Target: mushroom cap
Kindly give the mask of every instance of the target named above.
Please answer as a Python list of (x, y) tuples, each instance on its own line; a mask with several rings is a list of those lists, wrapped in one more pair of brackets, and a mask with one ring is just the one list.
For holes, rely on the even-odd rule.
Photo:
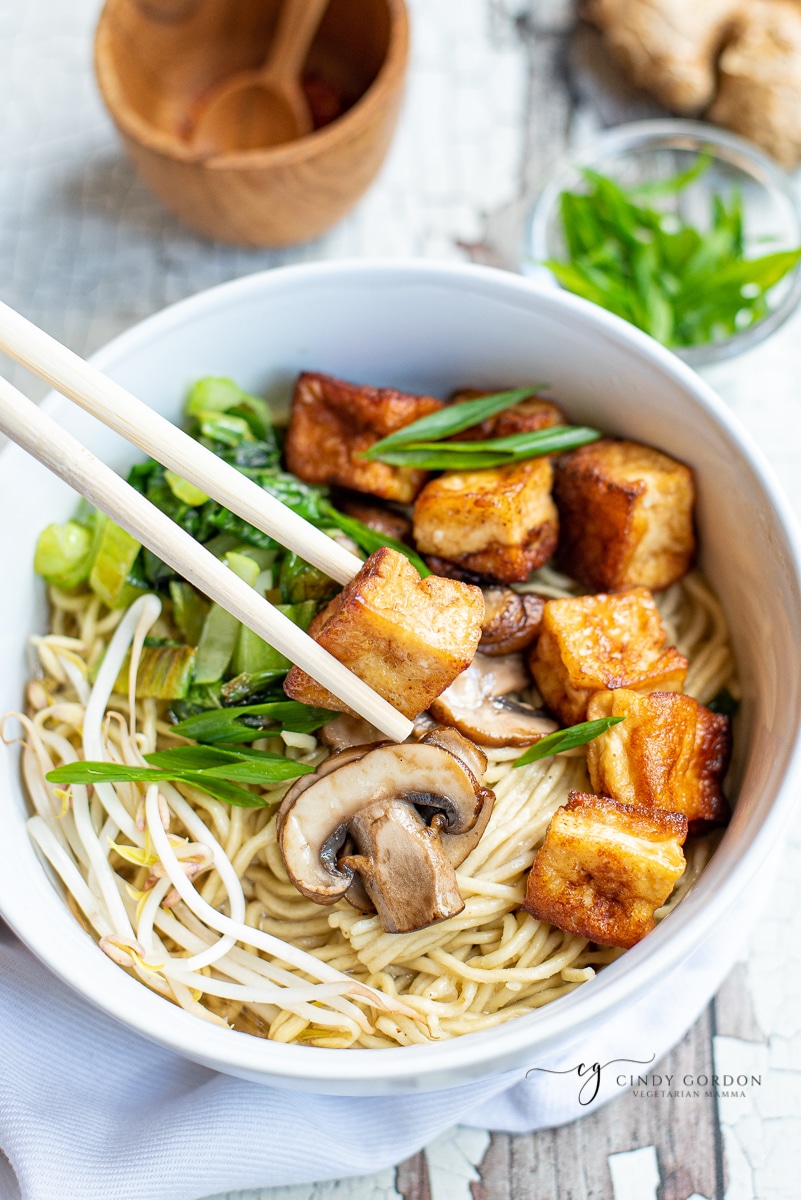
[(464, 761), (443, 747), (429, 742), (400, 744), (386, 743), (342, 751), (328, 760), (316, 774), (299, 780), (284, 797), (277, 819), (278, 841), (290, 879), (305, 896), (324, 904), (332, 904), (345, 894), (353, 878), (353, 867), (337, 861), (350, 825), (359, 812), (379, 802), (398, 800), (437, 814), (441, 837), (464, 834), (474, 826), (490, 793), (482, 787)]
[(484, 655), (495, 656), (517, 653), (528, 647), (539, 635), (545, 603), (544, 598), (535, 594), (519, 594), (509, 587), (484, 587), (485, 613), (479, 650)]
[(519, 655), (512, 655), (496, 658), (477, 653), (472, 663), (431, 706), (431, 713), (440, 721), (456, 729), (472, 742), (488, 746), (522, 746), (532, 744), (559, 727), (540, 711), (508, 699), (506, 693), (524, 690), (530, 681)]

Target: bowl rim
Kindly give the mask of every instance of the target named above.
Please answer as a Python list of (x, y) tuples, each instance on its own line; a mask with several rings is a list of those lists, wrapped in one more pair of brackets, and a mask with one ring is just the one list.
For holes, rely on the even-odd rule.
[(166, 158), (213, 171), (234, 170), (256, 170), (289, 166), (326, 153), (359, 134), (402, 81), (408, 60), (410, 36), (408, 11), (405, 0), (385, 0), (389, 14), (390, 28), (386, 54), (375, 78), (353, 106), (337, 119), (309, 134), (274, 147), (215, 154), (196, 149), (176, 135), (159, 130), (137, 112), (126, 99), (114, 65), (111, 47), (112, 25), (112, 9), (126, 0), (105, 0), (96, 28), (94, 43), (94, 66), (97, 83), (108, 112), (121, 132), (139, 145)]
[[(215, 1068), (277, 1085), (335, 1088), (344, 1077), (349, 1085), (385, 1081), (390, 1089), (457, 1086), (446, 1082), (425, 1083), (426, 1076), (441, 1079), (451, 1070), (471, 1070), (474, 1076), (496, 1074), (492, 1064), (502, 1056), (522, 1064), (558, 1038), (574, 1041), (602, 1016), (644, 995), (706, 939), (747, 886), (789, 822), (801, 776), (801, 739), (797, 732), (768, 814), (737, 862), (725, 869), (718, 854), (703, 872), (712, 886), (702, 907), (684, 901), (659, 928), (589, 982), (553, 1004), (493, 1028), (436, 1043), (372, 1050), (343, 1057), (343, 1050), (287, 1045), (210, 1025), (168, 1003), (111, 963), (98, 962), (96, 944), (87, 937), (84, 953), (46, 939), (23, 895), (4, 896), (5, 874), (0, 870), (1, 913), (21, 939), (50, 969), (94, 1005), (141, 1034), (184, 1056)], [(636, 355), (641, 362), (669, 376), (713, 418), (722, 435), (749, 464), (775, 516), (777, 531), (784, 539), (783, 553), (797, 589), (801, 592), (801, 539), (793, 512), (761, 451), (711, 388), (672, 353), (623, 320), (579, 298), (498, 269), (463, 263), (381, 259), (312, 263), (276, 268), (223, 283), (157, 312), (116, 337), (91, 358), (95, 366), (113, 372), (116, 360), (147, 351), (148, 344), (186, 323), (257, 296), (328, 282), (366, 288), (385, 278), (396, 284), (456, 287), (521, 305), (534, 315), (543, 308), (578, 321), (596, 335)], [(52, 393), (42, 402), (47, 411), (64, 419), (70, 404)], [(0, 451), (0, 466), (23, 451), (11, 444)], [(53, 887), (52, 898), (66, 918), (75, 920)], [(102, 979), (102, 997), (88, 986), (93, 977)], [(8, 852), (0, 842), (0, 866)]]
[[(530, 211), (524, 227), (521, 270), (528, 274), (548, 269), (542, 265), (548, 254), (548, 225), (562, 192), (578, 169), (585, 166), (598, 168), (604, 160), (661, 147), (700, 152), (706, 149), (723, 161), (736, 166), (769, 194), (779, 197), (795, 220), (797, 246), (801, 246), (801, 197), (787, 172), (756, 145), (730, 131), (706, 122), (680, 118), (660, 118), (629, 122), (603, 130), (585, 145), (568, 151), (559, 159)], [(801, 302), (801, 265), (799, 261), (790, 274), (791, 284), (779, 305), (754, 325), (718, 342), (693, 346), (672, 348), (672, 352), (688, 364), (696, 367), (722, 361), (751, 349), (784, 325)], [(559, 286), (550, 272), (553, 285)]]

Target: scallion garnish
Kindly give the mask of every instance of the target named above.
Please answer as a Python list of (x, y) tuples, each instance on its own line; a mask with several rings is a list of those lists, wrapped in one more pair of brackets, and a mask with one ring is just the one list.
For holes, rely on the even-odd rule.
[(149, 767), (139, 767), (121, 763), (83, 761), (65, 764), (46, 775), (48, 782), (61, 785), (130, 782), (155, 783), (165, 781), (182, 782), (205, 791), (216, 798), (240, 807), (259, 807), (271, 803), (271, 799), (249, 791), (240, 784), (266, 785), (293, 779), (313, 772), (314, 768), (281, 755), (235, 747), (223, 749), (200, 746), (187, 746), (145, 755)]
[(384, 453), (389, 450), (395, 450), (410, 443), (439, 441), (480, 424), (485, 420), (536, 394), (544, 385), (514, 389), (451, 405), (401, 428), (376, 443), (363, 453), (362, 457), (384, 461)]
[(624, 719), (624, 717), (617, 716), (603, 718), (578, 724), (552, 733), (540, 739), (514, 761), (513, 767), (517, 768), (556, 754), (579, 747), (593, 740)]
[(712, 159), (702, 154), (691, 168), (671, 178), (625, 188), (599, 173), (585, 169), (586, 193), (563, 192), (559, 200), (567, 258), (545, 262), (562, 286), (636, 325), (669, 347), (685, 347), (706, 344), (726, 339), (762, 320), (769, 312), (767, 293), (800, 262), (801, 247), (746, 259), (742, 195), (735, 189), (728, 199), (713, 195), (709, 227), (701, 231), (678, 214), (653, 207), (648, 201), (659, 196), (675, 196), (705, 172)]
[(531, 432), (524, 432), (486, 441), (447, 442), (418, 442), (375, 454), (374, 446), (369, 455), (391, 465), (415, 467), (428, 470), (448, 470), (465, 471), (509, 465), (523, 460), (566, 451), (599, 439), (602, 435), (596, 430), (584, 427), (555, 426)]

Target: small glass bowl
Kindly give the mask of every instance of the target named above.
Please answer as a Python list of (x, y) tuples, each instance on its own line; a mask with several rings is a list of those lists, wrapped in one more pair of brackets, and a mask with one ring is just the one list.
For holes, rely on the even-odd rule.
[[(563, 162), (541, 193), (529, 218), (522, 272), (527, 275), (556, 281), (543, 265), (546, 260), (566, 258), (559, 203), (561, 192), (583, 189), (582, 168), (592, 168), (626, 186), (668, 178), (687, 169), (701, 152), (712, 156), (709, 168), (680, 194), (659, 200), (666, 212), (674, 212), (701, 230), (708, 228), (713, 195), (729, 195), (734, 186), (740, 189), (743, 199), (746, 258), (801, 246), (801, 204), (788, 176), (762, 152), (738, 136), (705, 123), (675, 119), (636, 122), (607, 130), (584, 149)], [(704, 345), (671, 348), (692, 367), (703, 366), (746, 352), (778, 329), (788, 319), (801, 298), (801, 262), (768, 293), (769, 313), (762, 320), (725, 339)]]

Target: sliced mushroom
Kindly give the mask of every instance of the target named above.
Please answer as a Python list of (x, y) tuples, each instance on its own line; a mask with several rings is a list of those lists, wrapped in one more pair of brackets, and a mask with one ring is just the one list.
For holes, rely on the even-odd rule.
[(529, 646), (539, 635), (545, 603), (545, 599), (535, 594), (520, 595), (510, 588), (502, 587), (490, 587), (482, 589), (485, 601), (485, 615), (483, 623), (479, 651), (487, 656), (496, 656), (519, 652)]
[[(453, 728), (436, 725), (432, 718), (428, 718), (428, 723), (425, 733), (420, 736), (420, 740), (442, 747), (461, 759), (480, 783), (487, 767), (487, 758), (482, 751)], [(472, 829), (462, 834), (450, 834), (443, 841), (445, 852), (453, 868), (460, 866), (481, 839), (489, 821), (494, 805), (494, 793), (490, 792)], [(367, 914), (376, 912), (359, 875), (355, 875), (352, 883), (345, 894), (347, 901), (360, 912)], [(342, 851), (347, 855), (354, 852), (353, 847), (346, 844)], [(418, 718), (415, 722), (415, 734), (417, 734)]]
[(342, 713), (322, 727), (319, 735), (322, 742), (337, 751), (352, 747), (361, 746), (381, 740), (382, 736), (381, 731), (364, 719), (346, 713)]
[(520, 657), (515, 654), (493, 659), (477, 652), (471, 665), (440, 696), (431, 706), (430, 711), (437, 720), (456, 729), (473, 742), (487, 746), (528, 746), (559, 727), (539, 710), (508, 699), (507, 693), (523, 690), (530, 682)]
[(351, 833), (362, 853), (340, 859), (340, 865), (349, 867), (358, 872), (367, 894), (373, 902), (385, 932), (411, 932), (458, 914), (464, 907), (453, 867), (446, 854), (440, 835), (440, 824), (444, 819), (437, 813), (428, 827), (418, 811), (404, 799), (388, 798), (369, 805), (354, 817), (351, 824)]
[[(471, 754), (466, 746), (459, 757), (443, 746), (427, 741), (398, 745), (391, 743), (352, 748), (330, 758), (321, 770), (296, 782), (285, 797), (278, 815), (278, 841), (290, 879), (305, 896), (321, 904), (333, 904), (348, 892), (357, 873), (387, 932), (409, 932), (453, 916), (463, 908), (446, 844), (473, 830), (477, 823), (485, 827), (484, 808), (491, 808), (493, 793), (482, 787), (464, 760)], [(347, 837), (358, 852), (342, 854)], [(424, 818), (431, 813), (430, 825)]]

